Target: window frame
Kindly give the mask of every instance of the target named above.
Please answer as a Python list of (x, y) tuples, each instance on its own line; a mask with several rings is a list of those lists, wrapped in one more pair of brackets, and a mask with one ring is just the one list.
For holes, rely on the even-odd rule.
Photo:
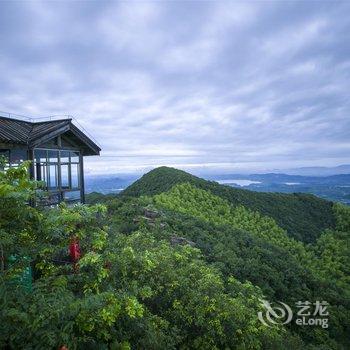
[[(28, 160), (28, 151), (26, 148), (16, 147), (11, 147), (9, 148), (1, 148), (0, 151), (0, 155), (4, 155), (7, 159), (7, 163), (5, 165), (4, 170), (11, 168), (15, 168), (17, 167), (25, 161)], [(13, 162), (13, 153), (15, 153), (16, 152), (21, 152), (24, 157), (22, 157), (20, 161), (16, 162)]]
[[(82, 200), (81, 194), (79, 199), (65, 200), (65, 193), (68, 192), (82, 191), (82, 184), (81, 182), (82, 170), (81, 151), (74, 149), (66, 149), (52, 148), (38, 147), (33, 149), (34, 174), (34, 178), (38, 181), (37, 174), (37, 164), (40, 164), (40, 167), (45, 167), (45, 179), (41, 180), (45, 182), (45, 188), (48, 192), (52, 193), (56, 193), (60, 194), (61, 199), (70, 202), (74, 202)], [(50, 187), (50, 176), (51, 166), (55, 166), (56, 172), (56, 187)], [(62, 166), (66, 166), (68, 171), (68, 186), (63, 186), (62, 177)], [(37, 162), (36, 151), (46, 151), (46, 162), (41, 162), (41, 157)], [(72, 172), (72, 166), (76, 166), (77, 170), (76, 177), (77, 182), (77, 186), (73, 187)], [(52, 162), (48, 152), (57, 152), (57, 161)], [(76, 161), (72, 161), (72, 155), (78, 159)], [(65, 157), (61, 156), (65, 154)], [(63, 157), (65, 161), (62, 161)]]

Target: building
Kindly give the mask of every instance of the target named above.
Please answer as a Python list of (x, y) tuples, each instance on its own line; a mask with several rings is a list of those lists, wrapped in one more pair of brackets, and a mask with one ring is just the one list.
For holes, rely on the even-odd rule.
[(83, 157), (88, 156), (99, 155), (101, 150), (97, 144), (72, 122), (72, 118), (36, 122), (0, 116), (0, 155), (5, 156), (8, 160), (8, 166), (16, 166), (20, 163), (26, 160), (31, 160), (30, 175), (33, 179), (45, 182), (45, 189), (49, 194), (45, 204), (56, 204), (62, 201), (70, 202), (75, 201), (84, 202), (84, 174)]

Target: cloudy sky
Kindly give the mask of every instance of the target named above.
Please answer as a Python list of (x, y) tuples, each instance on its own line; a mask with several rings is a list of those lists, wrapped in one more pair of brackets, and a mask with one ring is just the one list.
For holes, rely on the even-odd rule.
[(200, 169), (225, 171), (279, 169), (303, 166), (333, 166), (350, 162), (350, 2), (325, 1), (193, 2), (117, 2), (105, 1), (65, 2), (2, 2), (0, 8), (0, 110), (14, 113), (37, 116), (72, 114), (99, 142), (103, 150), (101, 158), (92, 158), (87, 161), (88, 171), (95, 173), (112, 173), (144, 170), (157, 165), (171, 165), (194, 171)]

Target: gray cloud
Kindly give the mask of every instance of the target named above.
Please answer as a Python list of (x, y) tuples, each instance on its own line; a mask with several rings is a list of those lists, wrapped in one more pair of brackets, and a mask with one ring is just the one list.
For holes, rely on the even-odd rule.
[(350, 4), (344, 2), (108, 2), (0, 2), (0, 110), (32, 115), (73, 114), (100, 142), (103, 149), (102, 157), (89, 159), (87, 165), (90, 171), (117, 172), (146, 169), (161, 164), (180, 166), (184, 168), (261, 169), (313, 165), (334, 165), (350, 161), (350, 101), (349, 97), (350, 59)]

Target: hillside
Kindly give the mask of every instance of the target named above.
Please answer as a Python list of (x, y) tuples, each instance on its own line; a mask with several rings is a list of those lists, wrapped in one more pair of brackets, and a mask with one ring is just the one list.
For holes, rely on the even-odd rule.
[(228, 201), (231, 205), (236, 206), (242, 205), (249, 209), (270, 217), (274, 219), (280, 227), (286, 230), (289, 236), (306, 243), (314, 242), (325, 228), (335, 228), (335, 218), (332, 209), (333, 203), (309, 194), (296, 193), (294, 194), (270, 193), (256, 192), (224, 186), (212, 181), (207, 181), (177, 169), (166, 167), (161, 167), (151, 171), (143, 176), (124, 191), (122, 192), (122, 196), (127, 196), (138, 197), (144, 195), (150, 196), (162, 193), (167, 191), (177, 184), (185, 183), (189, 183), (198, 188), (209, 191), (219, 197)]
[[(332, 208), (336, 221), (336, 228), (323, 231), (315, 243), (305, 244), (288, 236), (274, 219), (242, 205), (233, 205), (229, 200), (188, 182), (175, 184), (167, 191), (151, 196), (140, 197), (92, 194), (89, 199), (96, 204), (70, 206), (63, 204), (55, 208), (29, 207), (27, 202), (36, 198), (37, 183), (30, 180), (24, 164), (0, 173), (0, 246), (4, 257), (0, 277), (0, 344), (1, 349), (36, 349), (123, 349), (127, 350), (198, 349), (249, 349), (254, 350), (315, 349), (344, 350), (350, 348), (350, 208), (337, 203)], [(296, 320), (299, 301), (312, 303), (312, 311), (316, 310), (316, 301), (326, 301), (328, 315), (320, 315), (327, 325), (299, 325)], [(259, 315), (266, 312), (263, 300), (276, 304), (281, 300), (293, 310), (294, 318), (285, 323), (283, 316), (262, 322)], [(191, 178), (188, 174), (170, 169), (162, 169), (180, 177)], [(206, 181), (193, 178), (204, 186)]]
[[(292, 306), (300, 300), (326, 300), (330, 305), (330, 323), (332, 327), (328, 330), (306, 327), (290, 327), (291, 332), (312, 347), (302, 345), (301, 348), (345, 349), (348, 343), (349, 317), (349, 242), (349, 209), (338, 204), (331, 208), (337, 220), (337, 229), (324, 231), (316, 242), (307, 245), (288, 237), (285, 231), (277, 225), (274, 219), (260, 214), (242, 206), (234, 206), (222, 198), (187, 182), (172, 186), (169, 190), (153, 196), (133, 197), (119, 196), (107, 203), (111, 217), (111, 228), (127, 235), (142, 228), (150, 230), (157, 240), (167, 239), (171, 242), (178, 241), (185, 245), (190, 244), (199, 249), (208, 263), (220, 271), (224, 278), (237, 278), (240, 283), (248, 282), (261, 289), (267, 300), (282, 300)], [(296, 343), (292, 345), (269, 346), (266, 348), (287, 349), (297, 349), (301, 346)]]

